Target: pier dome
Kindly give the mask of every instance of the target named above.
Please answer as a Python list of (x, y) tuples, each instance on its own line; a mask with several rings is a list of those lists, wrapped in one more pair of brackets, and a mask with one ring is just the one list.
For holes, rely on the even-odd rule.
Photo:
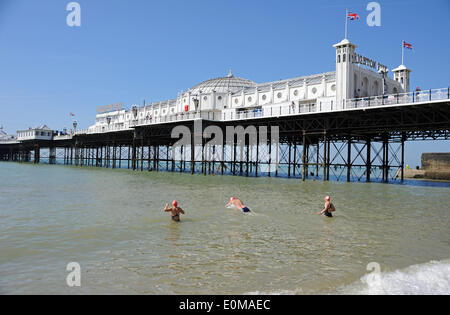
[(228, 76), (211, 79), (203, 82), (195, 86), (188, 90), (191, 94), (209, 93), (213, 92), (222, 93), (233, 92), (249, 87), (255, 87), (256, 83), (250, 80), (245, 79), (236, 77), (234, 77), (230, 69)]

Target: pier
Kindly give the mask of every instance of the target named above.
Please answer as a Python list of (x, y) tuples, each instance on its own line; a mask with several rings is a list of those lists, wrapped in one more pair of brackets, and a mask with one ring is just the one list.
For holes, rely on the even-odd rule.
[[(342, 109), (322, 111), (319, 103), (299, 104), (287, 104), (255, 111), (240, 112), (239, 115), (226, 117), (219, 114), (198, 112), (185, 114), (169, 115), (152, 120), (135, 118), (129, 128), (104, 128), (100, 130), (79, 130), (74, 135), (56, 136), (51, 140), (8, 141), (0, 143), (0, 161), (58, 164), (85, 167), (123, 168), (138, 171), (162, 171), (209, 175), (266, 176), (321, 180), (390, 182), (404, 179), (405, 159), (405, 142), (419, 140), (449, 140), (450, 130), (450, 88), (343, 100)], [(172, 133), (176, 127), (183, 128), (191, 137), (188, 145), (175, 145), (180, 138), (173, 138)], [(210, 142), (214, 134), (216, 142)], [(267, 131), (262, 137), (261, 130)]]

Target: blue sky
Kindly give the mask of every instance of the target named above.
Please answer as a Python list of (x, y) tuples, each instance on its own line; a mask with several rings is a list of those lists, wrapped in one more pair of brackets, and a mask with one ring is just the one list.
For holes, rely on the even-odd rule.
[[(231, 67), (235, 75), (259, 82), (269, 81), (334, 70), (335, 51), (332, 45), (343, 39), (346, 7), (362, 16), (360, 22), (350, 22), (350, 40), (357, 44), (359, 53), (383, 63), (392, 69), (401, 63), (401, 41), (406, 40), (414, 44), (415, 50), (406, 53), (406, 65), (413, 70), (411, 87), (419, 86), (423, 89), (447, 87), (449, 83), (450, 61), (449, 56), (450, 0), (431, 0), (427, 1), (401, 0), (378, 1), (382, 9), (382, 27), (368, 27), (366, 23), (368, 1), (228, 0), (151, 1), (147, 0), (79, 0), (82, 11), (81, 27), (69, 28), (66, 23), (68, 0), (0, 0), (0, 123), (9, 132), (45, 123), (56, 130), (71, 126), (70, 112), (75, 113), (81, 129), (93, 124), (96, 107), (122, 101), (128, 108), (131, 104), (175, 98), (178, 92), (212, 77), (225, 76)], [(419, 164), (420, 153), (424, 151), (450, 151), (449, 142), (428, 142), (424, 143), (408, 143), (407, 150), (408, 163)]]

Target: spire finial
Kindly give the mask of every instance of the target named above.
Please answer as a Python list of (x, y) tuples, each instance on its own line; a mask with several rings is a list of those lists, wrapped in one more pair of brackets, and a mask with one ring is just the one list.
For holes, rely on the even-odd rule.
[(230, 78), (234, 77), (233, 76), (232, 69), (230, 69), (227, 77)]

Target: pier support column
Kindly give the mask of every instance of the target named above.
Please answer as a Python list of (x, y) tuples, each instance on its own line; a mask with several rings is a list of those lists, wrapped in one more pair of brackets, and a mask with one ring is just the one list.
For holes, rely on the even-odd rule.
[(352, 165), (351, 156), (352, 142), (351, 137), (349, 134), (347, 141), (347, 182), (350, 182), (351, 180), (351, 169)]
[(387, 182), (386, 171), (387, 165), (386, 167), (387, 161), (387, 157), (388, 151), (386, 147), (386, 140), (383, 140), (382, 149), (382, 155), (383, 153), (382, 160), (382, 181), (383, 183)]
[(306, 141), (307, 141), (305, 132), (303, 132), (303, 139), (302, 144), (303, 148), (302, 161), (302, 180), (305, 181), (306, 181), (307, 168), (306, 166), (307, 156), (306, 158), (307, 150), (307, 146)]
[(79, 143), (80, 142), (76, 141), (74, 147), (74, 152), (75, 166), (78, 166), (79, 164)]
[(129, 145), (127, 145), (127, 169), (130, 169), (130, 165), (131, 153), (131, 146)]
[(401, 146), (401, 180), (403, 183), (404, 179), (405, 161), (405, 147), (406, 135), (403, 131), (402, 135)]
[(250, 136), (249, 135), (249, 140), (246, 144), (246, 169), (245, 176), (248, 177), (249, 175), (249, 169), (250, 153), (250, 149), (249, 144), (250, 140)]
[(37, 143), (34, 147), (34, 162), (35, 164), (39, 164), (40, 162), (40, 148), (38, 144)]
[(116, 167), (116, 148), (117, 150), (116, 145), (114, 140), (112, 146), (113, 151), (112, 158), (112, 168), (115, 169)]
[(134, 132), (134, 135), (132, 143), (132, 170), (135, 171), (136, 169), (136, 129)]
[(54, 147), (50, 147), (49, 150), (49, 164), (56, 164), (56, 148)]
[(327, 181), (331, 180), (330, 179), (330, 173), (331, 155), (331, 140), (328, 140), (327, 143), (327, 164), (326, 162)]
[(371, 140), (369, 137), (366, 141), (367, 149), (366, 166), (366, 182), (370, 182), (371, 180), (371, 162), (372, 164), (371, 157)]
[(270, 136), (268, 140), (269, 141), (268, 150), (269, 159), (268, 160), (268, 176), (271, 177), (272, 156), (272, 137)]
[(141, 143), (141, 156), (140, 160), (141, 164), (141, 173), (144, 169), (144, 166), (143, 168), (144, 164), (144, 140), (142, 136)]
[(258, 177), (259, 161), (259, 140), (260, 142), (259, 136), (260, 138), (259, 132), (257, 132), (256, 137), (256, 153), (255, 170), (255, 176)]
[[(323, 181), (326, 181), (327, 179), (327, 165), (328, 157), (329, 153), (327, 149), (328, 149), (327, 140), (327, 132), (325, 129), (324, 133), (323, 144), (324, 148), (323, 157), (323, 165), (322, 163), (323, 169)], [(318, 152), (319, 150), (319, 145), (318, 147)]]
[(150, 143), (150, 138), (147, 142), (147, 148), (148, 152), (147, 161), (147, 170), (150, 172), (152, 169), (152, 164), (151, 160), (152, 156), (152, 147)]
[(297, 141), (298, 140), (294, 139), (294, 149), (293, 166), (293, 177), (296, 177), (296, 173), (297, 159)]
[(237, 145), (236, 140), (234, 140), (233, 145), (233, 175), (236, 175), (236, 166), (237, 150)]
[(291, 167), (292, 151), (292, 139), (289, 139), (289, 146), (288, 151), (289, 149), (288, 156), (288, 176), (290, 179), (291, 175)]
[(191, 174), (194, 174), (195, 172), (195, 128), (193, 127), (191, 131), (191, 144), (190, 142), (191, 150), (191, 167), (190, 165), (191, 170)]
[(386, 174), (384, 178), (385, 178), (386, 183), (390, 182), (389, 181), (389, 139), (387, 139), (386, 142), (386, 159), (385, 170)]

